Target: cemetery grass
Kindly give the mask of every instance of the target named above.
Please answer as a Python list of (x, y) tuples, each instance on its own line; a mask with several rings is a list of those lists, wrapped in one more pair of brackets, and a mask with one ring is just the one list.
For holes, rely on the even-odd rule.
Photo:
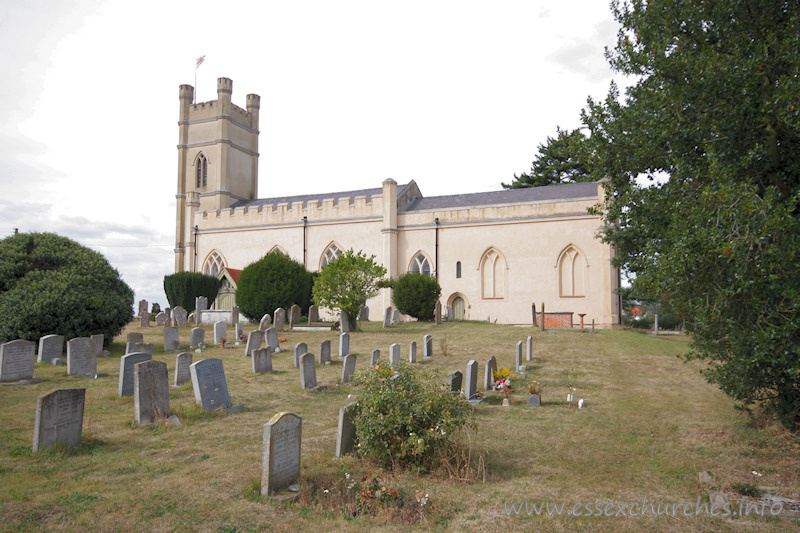
[[(767, 486), (781, 496), (797, 499), (800, 485), (800, 444), (795, 436), (765, 418), (743, 416), (719, 390), (703, 381), (698, 363), (685, 363), (676, 356), (687, 351), (686, 336), (653, 336), (627, 330), (580, 332), (458, 322), (440, 325), (409, 323), (384, 329), (376, 322), (351, 335), (351, 352), (358, 354), (357, 371), (364, 370), (371, 351), (377, 347), (386, 361), (390, 343), (400, 342), (405, 360), (410, 340), (417, 341), (419, 364), (446, 372), (464, 369), (471, 358), (480, 362), (479, 387), (481, 391), (485, 361), (494, 354), (500, 367), (514, 368), (515, 343), (532, 334), (535, 361), (527, 375), (543, 384), (543, 408), (527, 407), (527, 392), (519, 381), (510, 407), (501, 407), (495, 392), (476, 408), (475, 427), (463, 436), (472, 452), (482, 454), (486, 473), (465, 481), (455, 476), (402, 472), (384, 473), (366, 460), (350, 457), (333, 461), (338, 408), (359, 395), (359, 384), (337, 385), (342, 369), (336, 332), (284, 332), (283, 352), (273, 357), (274, 373), (253, 375), (242, 345), (227, 350), (212, 346), (193, 358), (222, 358), (233, 404), (245, 404), (245, 413), (227, 415), (204, 412), (195, 405), (191, 383), (170, 390), (170, 408), (182, 421), (180, 428), (163, 424), (142, 427), (134, 425), (133, 398), (117, 398), (118, 370), (126, 333), (139, 330), (154, 347), (154, 359), (167, 363), (172, 383), (176, 353), (164, 353), (161, 328), (141, 328), (132, 323), (111, 346), (111, 356), (98, 359), (98, 379), (67, 377), (65, 368), (36, 364), (35, 375), (43, 381), (30, 386), (0, 386), (0, 530), (198, 531), (381, 530), (413, 529), (454, 530), (742, 531), (799, 531), (798, 522), (779, 518), (690, 516), (580, 517), (566, 515), (573, 503), (650, 501), (664, 503), (706, 501), (709, 489), (736, 495), (736, 487)], [(315, 482), (317, 491), (292, 504), (260, 497), (262, 425), (278, 412), (293, 412), (303, 417), (301, 480)], [(37, 396), (62, 386), (87, 388), (82, 444), (77, 450), (52, 449), (35, 454), (30, 453)], [(346, 489), (346, 473), (359, 480), (366, 474), (387, 476), (380, 481), (400, 493), (408, 504), (406, 511), (376, 506), (371, 513), (357, 514)], [(298, 371), (292, 366), (292, 347), (303, 341), (315, 355), (322, 340), (331, 340), (333, 364), (317, 368), (317, 382), (328, 390), (313, 393), (300, 388)], [(562, 516), (515, 514), (509, 507), (527, 504), (567, 503)], [(575, 396), (586, 400), (585, 410), (566, 403), (565, 373), (575, 371)], [(422, 335), (434, 336), (434, 358), (422, 360)], [(699, 471), (708, 471), (714, 479), (704, 485), (697, 480)], [(325, 489), (341, 500), (324, 505)], [(188, 341), (189, 327), (181, 329), (181, 342)], [(447, 356), (441, 352), (446, 337)]]

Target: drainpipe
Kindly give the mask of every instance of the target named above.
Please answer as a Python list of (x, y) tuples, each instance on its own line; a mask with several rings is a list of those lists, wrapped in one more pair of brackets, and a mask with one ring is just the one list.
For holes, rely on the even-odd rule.
[(304, 261), (303, 265), (307, 268), (307, 225), (308, 221), (307, 216), (303, 216), (303, 257)]
[(438, 217), (434, 219), (435, 227), (435, 277), (438, 281), (439, 259), (439, 230), (440, 222)]
[(196, 264), (197, 266), (197, 240), (198, 238), (199, 228), (196, 224), (193, 229), (194, 239), (194, 248), (193, 267), (192, 271), (195, 272), (197, 271)]

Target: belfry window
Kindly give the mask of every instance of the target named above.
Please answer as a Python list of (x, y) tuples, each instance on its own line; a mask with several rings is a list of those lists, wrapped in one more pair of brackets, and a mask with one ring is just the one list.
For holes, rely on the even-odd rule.
[(205, 155), (201, 153), (198, 157), (196, 161), (196, 187), (198, 189), (207, 187), (208, 167), (208, 163)]

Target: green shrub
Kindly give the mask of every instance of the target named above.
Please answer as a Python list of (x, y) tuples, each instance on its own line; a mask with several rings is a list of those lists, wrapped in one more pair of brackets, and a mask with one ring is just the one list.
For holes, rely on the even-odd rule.
[(394, 371), (385, 360), (375, 366), (362, 375), (362, 393), (357, 402), (361, 412), (355, 418), (356, 431), (361, 453), (372, 457), (386, 467), (401, 466), (414, 466), (424, 470), (432, 467), (436, 451), (447, 448), (457, 431), (469, 423), (473, 408), (460, 395), (451, 393), (443, 376), (432, 373), (423, 374), (422, 370), (400, 361)]
[(50, 334), (62, 335), (67, 339), (103, 333), (107, 346), (132, 318), (133, 292), (102, 255), (67, 238), (50, 233), (28, 233), (15, 235), (0, 241), (0, 337), (3, 342), (16, 339), (37, 340), (42, 336)]
[(288, 309), (293, 304), (297, 304), (306, 312), (310, 304), (312, 281), (312, 274), (307, 271), (304, 266), (280, 252), (274, 251), (246, 267), (242, 272), (237, 283), (236, 304), (239, 308), (241, 313), (250, 320), (257, 322), (266, 313), (272, 314), (279, 306)]
[(196, 297), (201, 296), (205, 296), (209, 304), (213, 303), (218, 293), (220, 281), (217, 277), (196, 272), (177, 272), (177, 273), (165, 276), (163, 282), (164, 290), (171, 308), (178, 306), (183, 307), (189, 313), (195, 311)]
[(393, 301), (398, 310), (402, 313), (416, 318), (420, 320), (434, 320), (435, 305), (441, 294), (441, 289), (435, 277), (420, 273), (409, 272), (392, 281), (391, 286), (393, 290)]

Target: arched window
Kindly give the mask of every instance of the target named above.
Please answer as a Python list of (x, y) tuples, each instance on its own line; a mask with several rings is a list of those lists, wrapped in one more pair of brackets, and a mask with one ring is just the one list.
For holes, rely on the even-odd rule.
[(421, 273), (427, 275), (431, 275), (431, 268), (430, 263), (426, 256), (420, 251), (412, 260), (409, 267), (409, 271), (415, 273)]
[(461, 278), (461, 262), (459, 261), (457, 261), (456, 266), (456, 278)]
[(204, 263), (202, 272), (207, 275), (218, 276), (219, 274), (225, 266), (225, 261), (218, 252), (214, 249), (207, 257)]
[(269, 254), (273, 253), (274, 252), (280, 253), (288, 257), (289, 254), (283, 248), (278, 245), (276, 245), (272, 247), (268, 253)]
[(570, 244), (561, 254), (557, 264), (559, 275), (559, 282), (560, 296), (565, 298), (574, 297), (584, 297), (586, 293), (586, 270), (588, 266), (584, 255), (574, 246)]
[(322, 257), (321, 264), (321, 268), (323, 269), (336, 260), (341, 254), (341, 250), (336, 244), (332, 242), (326, 249)]
[(200, 153), (197, 158), (195, 166), (196, 166), (196, 187), (198, 189), (207, 187), (208, 167), (208, 163), (206, 158), (204, 154)]
[(506, 290), (506, 262), (501, 253), (492, 247), (484, 253), (480, 265), (482, 284), (482, 297), (485, 299), (500, 299), (505, 298)]

